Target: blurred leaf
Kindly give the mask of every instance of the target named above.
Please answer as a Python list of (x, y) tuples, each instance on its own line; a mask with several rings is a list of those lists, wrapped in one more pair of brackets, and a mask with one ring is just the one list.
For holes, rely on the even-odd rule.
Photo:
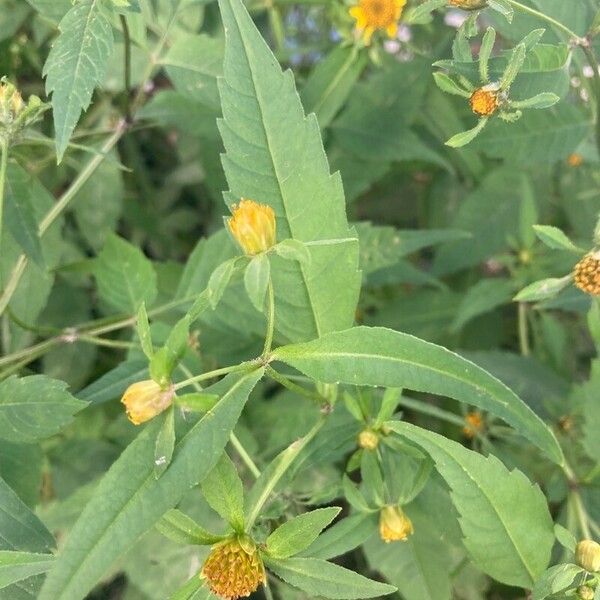
[(473, 287), (469, 288), (460, 305), (452, 325), (452, 330), (458, 330), (475, 317), (488, 312), (511, 301), (514, 291), (514, 282), (508, 279), (480, 279)]
[(556, 227), (540, 225), (534, 225), (533, 228), (538, 238), (547, 246), (552, 249), (578, 252), (582, 252), (582, 250), (576, 247), (563, 231)]
[(0, 551), (0, 589), (4, 588), (12, 584), (38, 574), (46, 572), (50, 569), (54, 561), (54, 556), (51, 554), (41, 554), (25, 552), (7, 551)]
[(562, 564), (551, 567), (543, 574), (536, 583), (532, 595), (532, 600), (543, 600), (548, 597), (567, 589), (572, 586), (574, 581), (580, 574), (584, 573), (583, 569), (573, 564)]

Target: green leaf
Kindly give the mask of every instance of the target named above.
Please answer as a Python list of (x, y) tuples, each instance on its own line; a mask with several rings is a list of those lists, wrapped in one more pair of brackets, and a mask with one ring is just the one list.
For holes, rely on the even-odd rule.
[(232, 277), (237, 260), (237, 257), (227, 260), (216, 267), (211, 275), (207, 286), (209, 302), (213, 310), (217, 307)]
[(105, 76), (109, 57), (111, 56), (114, 42), (112, 28), (104, 8), (102, 0), (81, 0), (72, 7), (59, 24), (60, 33), (53, 46), (44, 67), (43, 73), (46, 78), (46, 94), (52, 93), (57, 155), (60, 162), (68, 145), (69, 140), (82, 112), (88, 109), (95, 86), (102, 82)]
[(271, 206), (276, 213), (278, 236), (282, 239), (291, 238), (310, 243), (311, 261), (309, 265), (274, 258), (271, 267), (276, 298), (277, 330), (282, 337), (296, 341), (310, 339), (327, 332), (348, 327), (353, 322), (360, 284), (358, 265), (358, 241), (346, 218), (343, 191), (339, 174), (330, 175), (315, 115), (305, 116), (290, 72), (283, 74), (277, 61), (258, 31), (240, 0), (221, 0), (220, 7), (226, 34), (224, 77), (219, 83), (223, 115), (219, 125), (226, 151), (223, 164), (230, 191), (225, 197), (229, 206), (246, 197)]
[(554, 530), (557, 541), (566, 549), (575, 555), (576, 549), (577, 541), (574, 535), (568, 529), (557, 523), (554, 526)]
[(31, 177), (20, 165), (11, 162), (8, 166), (6, 177), (4, 215), (6, 226), (15, 240), (21, 247), (24, 253), (40, 267), (45, 269), (45, 263), (40, 238), (38, 234), (38, 224), (34, 213), (35, 197), (35, 190), (31, 184)]
[(456, 134), (446, 141), (445, 144), (453, 148), (460, 148), (468, 144), (475, 139), (484, 128), (488, 121), (488, 117), (481, 117), (475, 127), (470, 130)]
[(172, 509), (165, 514), (156, 525), (156, 529), (163, 535), (169, 539), (178, 543), (186, 545), (211, 545), (221, 541), (224, 537), (207, 531), (189, 516), (177, 509)]
[(530, 441), (546, 452), (551, 459), (559, 464), (563, 462), (562, 452), (552, 432), (536, 414), (507, 387), (484, 370), (449, 350), (406, 334), (383, 328), (356, 327), (342, 332), (333, 333), (311, 342), (278, 348), (273, 353), (274, 359), (283, 361), (315, 380), (327, 383), (340, 383), (389, 387), (402, 387), (413, 390), (448, 396), (490, 412), (506, 421)]
[(270, 262), (268, 257), (264, 254), (253, 257), (248, 264), (244, 273), (244, 283), (246, 291), (254, 307), (260, 312), (264, 309), (265, 300), (270, 278)]
[(79, 399), (93, 404), (105, 402), (122, 396), (128, 386), (136, 382), (148, 379), (148, 366), (146, 360), (133, 360), (124, 362), (106, 373), (78, 393), (77, 396)]
[(439, 435), (404, 422), (388, 422), (387, 427), (416, 444), (428, 453), (434, 461), (437, 470), (450, 486), (453, 503), (461, 515), (460, 525), (464, 535), (464, 544), (475, 563), (488, 575), (506, 584), (530, 588), (547, 567), (555, 540), (552, 520), (549, 513), (546, 499), (538, 487), (533, 485), (519, 470), (510, 471), (493, 455), (485, 457)]
[(561, 278), (549, 278), (532, 283), (524, 288), (514, 297), (514, 301), (523, 302), (536, 302), (552, 298), (572, 282), (572, 275), (570, 274)]
[(347, 100), (356, 82), (364, 69), (368, 59), (366, 52), (360, 52), (355, 45), (349, 46), (338, 45), (322, 60), (318, 62), (311, 72), (301, 92), (301, 98), (306, 112), (315, 114), (321, 128), (326, 128)]
[(215, 466), (208, 474), (202, 483), (202, 492), (209, 505), (226, 521), (237, 531), (243, 531), (244, 523), (244, 495), (242, 482), (234, 465), (226, 453), (223, 453)]
[(47, 572), (51, 567), (54, 561), (54, 556), (50, 554), (42, 554), (25, 552), (7, 551), (0, 551), (0, 589), (4, 588), (12, 584), (36, 575)]
[(576, 578), (585, 572), (585, 571), (576, 565), (572, 564), (561, 564), (552, 567), (545, 572), (536, 583), (532, 593), (532, 600), (544, 600), (548, 597), (563, 591), (572, 586)]
[(199, 576), (195, 576), (189, 580), (178, 590), (170, 596), (169, 600), (217, 600), (218, 598), (205, 586), (205, 582)]
[(525, 60), (527, 49), (525, 44), (520, 43), (513, 50), (510, 58), (502, 77), (500, 81), (500, 90), (507, 90), (516, 78)]
[(563, 231), (556, 227), (541, 225), (534, 225), (533, 228), (538, 238), (548, 247), (552, 249), (578, 252), (582, 252), (581, 248), (576, 247)]
[(163, 418), (163, 422), (156, 439), (154, 463), (154, 475), (157, 480), (168, 467), (171, 462), (175, 445), (174, 409), (172, 405), (165, 413)]
[(544, 109), (549, 108), (559, 102), (560, 98), (558, 95), (551, 92), (544, 92), (524, 100), (510, 102), (510, 108), (517, 109)]
[(269, 558), (264, 560), (267, 565), (276, 575), (289, 584), (300, 589), (314, 597), (319, 597), (348, 600), (364, 598), (371, 598), (390, 594), (396, 591), (395, 587), (374, 581), (347, 569), (320, 559), (310, 558), (290, 558), (278, 560)]
[(298, 240), (290, 239), (286, 239), (276, 245), (274, 249), (277, 255), (286, 260), (294, 260), (304, 264), (309, 265), (311, 257), (310, 250), (305, 244)]
[(283, 524), (273, 531), (266, 540), (266, 550), (270, 557), (279, 559), (286, 558), (298, 554), (307, 548), (316, 540), (320, 533), (339, 513), (341, 509), (336, 507), (331, 507), (314, 510), (297, 516)]
[(434, 72), (433, 75), (436, 85), (444, 92), (454, 95), (460, 96), (465, 98), (469, 98), (471, 94), (460, 86), (452, 79), (449, 76), (442, 72)]
[(57, 433), (72, 421), (73, 415), (83, 409), (87, 403), (77, 399), (67, 392), (67, 384), (61, 381), (55, 380), (43, 375), (34, 375), (21, 378), (14, 376), (0, 382), (0, 438), (15, 442), (31, 442), (47, 438)]
[(144, 353), (148, 359), (152, 359), (154, 353), (148, 317), (144, 301), (142, 302), (139, 308), (136, 319), (136, 327), (141, 346)]
[(488, 6), (503, 15), (507, 20), (510, 24), (512, 22), (514, 11), (513, 7), (505, 0), (488, 0)]
[(148, 306), (152, 304), (157, 295), (157, 285), (156, 274), (151, 262), (144, 255), (141, 250), (116, 235), (111, 235), (96, 260), (94, 266), (94, 273), (97, 283), (100, 297), (113, 308), (128, 314), (136, 313), (142, 301)]
[(328, 560), (344, 554), (358, 547), (371, 537), (377, 526), (377, 522), (374, 514), (364, 513), (358, 513), (342, 519), (337, 522), (318, 537), (307, 549), (302, 552), (304, 556)]
[(489, 80), (489, 74), (488, 65), (491, 54), (493, 50), (496, 39), (496, 32), (492, 27), (488, 27), (483, 37), (479, 53), (479, 60), (480, 80), (486, 84)]
[(160, 421), (151, 422), (111, 467), (95, 491), (94, 495), (75, 524), (55, 566), (49, 574), (37, 600), (70, 600), (84, 597), (93, 587), (107, 570), (142, 534), (151, 529), (164, 513), (177, 504), (186, 491), (199, 483), (216, 463), (243, 408), (249, 394), (263, 374), (263, 370), (259, 369), (244, 376), (231, 376), (223, 381), (232, 385), (212, 411), (194, 425), (176, 446), (171, 464), (159, 480), (154, 479), (154, 461), (156, 440)]
[(214, 407), (218, 399), (217, 395), (200, 392), (192, 392), (194, 393), (185, 394), (181, 396), (177, 396), (175, 400), (176, 404), (185, 410), (196, 412), (206, 412)]
[(13, 490), (0, 477), (0, 505), (2, 509), (0, 513), (0, 550), (20, 550), (38, 553), (49, 553), (56, 545), (53, 537), (40, 520), (19, 498)]
[(343, 489), (345, 497), (349, 504), (359, 512), (369, 513), (374, 510), (369, 505), (364, 497), (361, 493), (356, 485), (345, 473), (342, 480)]

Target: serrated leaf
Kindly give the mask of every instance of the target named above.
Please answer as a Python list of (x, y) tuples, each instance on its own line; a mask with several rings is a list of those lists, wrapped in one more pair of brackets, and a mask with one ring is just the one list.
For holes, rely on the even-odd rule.
[(25, 552), (9, 551), (0, 551), (0, 589), (4, 588), (17, 582), (39, 574), (47, 572), (51, 567), (54, 561), (54, 556), (51, 554), (42, 554)]
[(360, 283), (358, 270), (358, 241), (346, 218), (342, 185), (338, 174), (331, 175), (314, 115), (305, 116), (290, 72), (283, 74), (277, 61), (258, 31), (240, 0), (221, 0), (220, 7), (226, 34), (224, 77), (219, 83), (223, 115), (219, 125), (226, 150), (223, 164), (230, 190), (225, 199), (231, 207), (243, 196), (271, 206), (276, 214), (279, 239), (293, 238), (310, 243), (311, 266), (273, 258), (272, 273), (276, 297), (277, 331), (283, 337), (290, 340), (310, 339), (332, 330), (345, 328), (353, 322)]
[(404, 387), (408, 389), (448, 396), (490, 412), (506, 421), (530, 441), (546, 452), (551, 459), (560, 464), (564, 461), (562, 452), (552, 432), (532, 410), (507, 387), (491, 375), (471, 362), (444, 348), (409, 335), (384, 328), (357, 327), (345, 331), (333, 333), (311, 342), (277, 348), (273, 353), (273, 359), (282, 361), (319, 382), (390, 387)]
[(329, 562), (313, 558), (292, 558), (276, 560), (269, 558), (266, 563), (275, 574), (289, 584), (302, 590), (314, 597), (349, 600), (364, 598), (370, 598), (387, 595), (396, 591), (395, 587), (371, 580), (359, 574)]
[(94, 267), (94, 273), (98, 286), (100, 297), (114, 308), (129, 314), (135, 313), (143, 301), (148, 306), (152, 304), (157, 294), (157, 283), (156, 274), (151, 263), (138, 248), (116, 235), (111, 235), (96, 260)]
[(52, 379), (44, 375), (34, 375), (21, 378), (13, 376), (0, 383), (0, 438), (15, 442), (31, 442), (47, 438), (57, 433), (72, 421), (73, 415), (83, 409), (87, 403), (77, 399), (66, 391), (68, 386), (64, 382)]
[(538, 238), (548, 247), (552, 249), (578, 252), (582, 252), (582, 250), (576, 247), (563, 231), (556, 227), (541, 225), (534, 225), (533, 228)]
[(154, 459), (156, 439), (160, 423), (154, 420), (127, 448), (110, 469), (96, 489), (94, 495), (75, 524), (63, 549), (45, 582), (38, 600), (72, 600), (84, 598), (114, 561), (143, 534), (153, 527), (160, 518), (179, 501), (186, 491), (199, 483), (216, 463), (243, 408), (249, 394), (263, 374), (263, 370), (259, 369), (244, 376), (231, 376), (222, 381), (230, 386), (214, 409), (194, 425), (176, 446), (171, 464), (159, 480), (154, 479)]
[(244, 283), (246, 291), (253, 305), (258, 311), (262, 312), (264, 307), (266, 295), (270, 278), (270, 263), (269, 258), (265, 255), (259, 255), (251, 259), (246, 268), (244, 274)]
[(202, 491), (205, 499), (212, 508), (237, 531), (243, 531), (244, 521), (244, 495), (242, 482), (234, 465), (227, 455), (223, 453), (216, 465), (208, 474), (202, 483)]
[(466, 98), (470, 98), (470, 93), (466, 90), (461, 87), (452, 79), (444, 73), (440, 72), (434, 72), (433, 75), (436, 85), (444, 92), (454, 95), (460, 96)]
[(555, 540), (553, 526), (546, 500), (539, 487), (535, 486), (518, 470), (509, 471), (494, 455), (483, 456), (439, 435), (404, 422), (388, 422), (387, 427), (416, 444), (430, 455), (438, 471), (451, 488), (451, 496), (454, 504), (461, 516), (460, 525), (464, 535), (464, 543), (472, 559), (485, 573), (506, 584), (530, 588), (547, 567)]
[(156, 529), (163, 535), (169, 539), (178, 543), (188, 545), (211, 545), (223, 539), (224, 536), (211, 533), (206, 530), (190, 517), (184, 513), (177, 509), (172, 509), (165, 514), (156, 525)]
[(4, 215), (6, 226), (8, 230), (27, 256), (42, 268), (46, 269), (40, 238), (38, 234), (38, 225), (34, 210), (34, 189), (31, 185), (31, 176), (19, 165), (15, 163), (9, 163), (6, 175), (6, 182), (4, 204)]
[(102, 0), (81, 0), (72, 7), (59, 24), (60, 34), (54, 43), (44, 67), (43, 73), (46, 78), (46, 93), (52, 95), (57, 154), (58, 160), (62, 159), (72, 133), (79, 119), (81, 112), (88, 109), (95, 86), (102, 82), (105, 76), (108, 60), (111, 55), (114, 41), (112, 27), (104, 9)]
[(281, 525), (270, 534), (266, 541), (266, 549), (269, 555), (274, 558), (287, 558), (301, 552), (307, 548), (316, 540), (320, 533), (339, 513), (341, 509), (336, 507), (330, 507), (315, 510), (299, 515)]

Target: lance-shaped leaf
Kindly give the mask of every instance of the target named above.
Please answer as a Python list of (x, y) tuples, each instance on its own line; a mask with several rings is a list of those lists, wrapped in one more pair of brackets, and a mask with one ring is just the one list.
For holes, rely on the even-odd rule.
[(155, 446), (160, 420), (155, 420), (128, 447), (113, 465), (97, 488), (93, 497), (74, 526), (54, 568), (50, 573), (37, 600), (79, 600), (84, 598), (114, 561), (148, 530), (152, 528), (167, 511), (176, 505), (187, 490), (199, 483), (216, 464), (251, 391), (262, 376), (263, 370), (259, 369), (241, 377), (233, 375), (224, 381), (232, 384), (216, 406), (191, 428), (176, 446), (171, 463), (159, 480), (154, 477)]
[(471, 404), (500, 417), (544, 451), (555, 462), (562, 463), (563, 458), (561, 450), (552, 432), (528, 406), (506, 386), (484, 370), (469, 361), (442, 347), (409, 335), (384, 328), (358, 327), (344, 331), (333, 333), (311, 342), (278, 348), (273, 354), (276, 360), (281, 360), (316, 380), (327, 383), (340, 383), (388, 387), (399, 387), (446, 396)]
[(226, 37), (224, 77), (219, 83), (223, 115), (219, 125), (226, 150), (223, 163), (230, 191), (225, 197), (229, 206), (244, 197), (272, 206), (276, 214), (278, 239), (293, 238), (307, 243), (311, 256), (310, 264), (273, 258), (272, 271), (276, 300), (277, 327), (280, 336), (291, 341), (301, 341), (351, 326), (353, 321), (360, 283), (358, 268), (358, 244), (355, 233), (348, 225), (340, 174), (331, 175), (315, 115), (304, 115), (291, 72), (282, 73), (277, 61), (258, 31), (240, 0), (222, 0), (220, 4)]
[(52, 100), (58, 160), (62, 158), (81, 113), (88, 108), (94, 89), (104, 78), (108, 61), (112, 51), (114, 41), (111, 24), (105, 11), (102, 0), (81, 0), (74, 5), (60, 22), (59, 28), (61, 33), (54, 44), (44, 67), (44, 74), (46, 78), (46, 92), (52, 95)]
[(5, 551), (0, 551), (0, 589), (6, 588), (10, 585), (28, 578), (48, 571), (53, 563), (55, 557), (51, 554), (42, 554), (25, 552)]
[(547, 567), (555, 538), (553, 524), (544, 495), (538, 487), (530, 482), (524, 474), (517, 470), (509, 471), (494, 455), (484, 456), (472, 451), (440, 435), (403, 422), (387, 422), (388, 427), (418, 445), (430, 455), (438, 471), (450, 486), (452, 500), (460, 515), (460, 524), (464, 537), (464, 543), (473, 560), (481, 569), (492, 577), (506, 584), (530, 588)]

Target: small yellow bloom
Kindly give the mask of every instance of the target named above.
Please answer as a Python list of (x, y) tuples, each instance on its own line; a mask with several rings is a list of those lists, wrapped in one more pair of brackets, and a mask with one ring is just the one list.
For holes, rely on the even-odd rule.
[(475, 10), (483, 8), (487, 5), (487, 0), (449, 0), (449, 5), (460, 8), (466, 10)]
[(377, 30), (384, 30), (389, 37), (395, 37), (398, 30), (398, 22), (400, 19), (407, 0), (359, 0), (358, 4), (349, 9), (349, 13), (356, 21), (356, 28), (360, 32), (366, 44), (369, 44), (373, 33)]
[(387, 543), (395, 541), (406, 541), (410, 535), (414, 534), (414, 529), (411, 521), (401, 509), (394, 505), (388, 505), (383, 508), (380, 513), (379, 531), (381, 539)]
[(595, 594), (594, 589), (586, 585), (584, 585), (577, 588), (577, 597), (581, 600), (594, 600)]
[(472, 111), (479, 116), (490, 116), (495, 113), (499, 105), (498, 91), (490, 86), (485, 86), (474, 91), (469, 100)]
[(574, 282), (577, 287), (586, 293), (595, 296), (600, 296), (600, 251), (596, 251), (588, 254), (581, 261), (577, 263), (574, 269)]
[(379, 437), (377, 433), (371, 429), (367, 428), (360, 432), (358, 436), (358, 444), (360, 448), (368, 450), (375, 450), (379, 443)]
[(228, 221), (228, 226), (232, 234), (246, 255), (255, 255), (268, 250), (276, 244), (276, 228), (275, 213), (270, 206), (258, 203), (248, 199), (242, 199), (239, 204), (232, 207), (232, 216)]
[(168, 408), (172, 403), (175, 396), (174, 388), (171, 386), (164, 389), (157, 383), (152, 380), (144, 380), (146, 381), (137, 382), (129, 386), (123, 395), (121, 402), (125, 405), (128, 418), (133, 424), (139, 425), (153, 418)]
[(575, 555), (576, 563), (582, 568), (589, 572), (593, 573), (600, 572), (600, 544), (591, 540), (582, 540), (577, 545)]
[(475, 437), (475, 435), (483, 430), (484, 425), (483, 418), (480, 412), (476, 411), (469, 412), (464, 418), (465, 424), (463, 428), (463, 433), (466, 437), (471, 439)]
[(200, 576), (206, 579), (211, 591), (220, 597), (230, 600), (236, 600), (241, 597), (246, 597), (256, 590), (265, 580), (265, 572), (263, 563), (255, 546), (250, 540), (244, 540), (244, 544), (237, 538), (230, 538), (214, 546), (202, 568)]
[(571, 167), (576, 168), (582, 165), (584, 161), (583, 157), (580, 154), (576, 153), (571, 153), (567, 159), (567, 164)]

